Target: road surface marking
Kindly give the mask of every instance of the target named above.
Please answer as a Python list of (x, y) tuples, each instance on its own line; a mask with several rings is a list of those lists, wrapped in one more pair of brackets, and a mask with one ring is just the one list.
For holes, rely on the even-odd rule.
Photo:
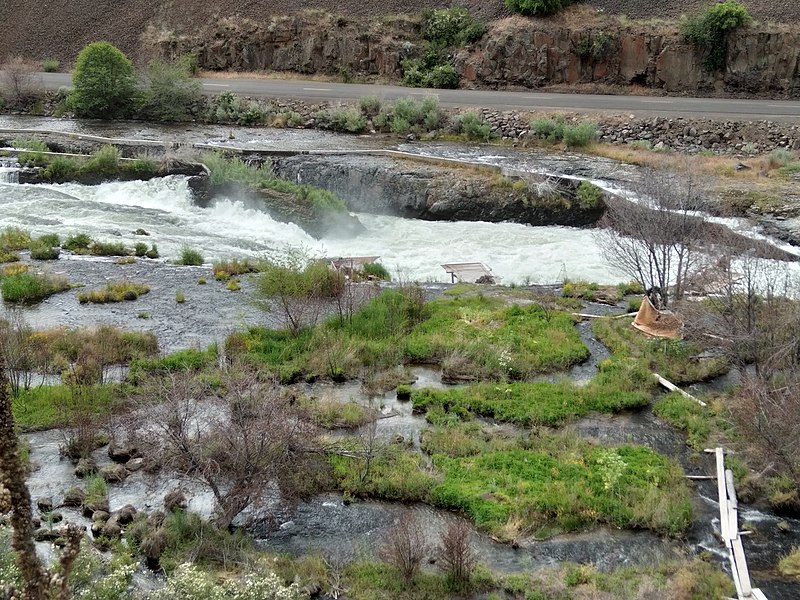
[(303, 91), (332, 91), (332, 89), (330, 88), (302, 88)]
[(409, 95), (431, 96), (434, 96), (438, 98), (438, 94), (436, 94), (429, 92), (409, 92)]
[(670, 104), (674, 103), (673, 101), (669, 100), (641, 100), (642, 103), (653, 103)]
[(204, 86), (209, 87), (230, 87), (230, 84), (221, 84), (209, 83), (205, 83)]
[(528, 99), (545, 100), (549, 100), (553, 99), (553, 96), (537, 95), (536, 96), (530, 95), (523, 96), (523, 97)]

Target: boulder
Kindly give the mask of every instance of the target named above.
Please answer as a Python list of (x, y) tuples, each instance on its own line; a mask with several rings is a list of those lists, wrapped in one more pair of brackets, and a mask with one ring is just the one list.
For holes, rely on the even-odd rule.
[(124, 481), (127, 477), (128, 473), (126, 469), (122, 464), (112, 463), (101, 468), (100, 475), (108, 482), (119, 482)]
[(122, 532), (122, 528), (118, 522), (113, 519), (109, 519), (103, 526), (101, 530), (101, 537), (109, 539), (120, 539)]
[(144, 464), (144, 458), (138, 457), (132, 459), (125, 463), (125, 469), (132, 473), (137, 471), (143, 468)]
[(52, 511), (54, 506), (53, 501), (51, 497), (40, 497), (37, 501), (37, 507), (41, 513), (47, 513)]
[(137, 511), (135, 507), (129, 504), (127, 504), (118, 510), (115, 514), (116, 520), (123, 526), (131, 523), (134, 519), (137, 513)]
[(97, 467), (95, 463), (90, 459), (85, 458), (81, 458), (78, 462), (74, 470), (75, 476), (79, 478), (83, 478), (89, 475), (93, 474), (97, 471)]
[(75, 487), (70, 488), (64, 493), (64, 497), (62, 502), (62, 506), (69, 507), (79, 507), (83, 505), (85, 500), (85, 493), (82, 489)]
[(52, 542), (60, 537), (60, 531), (54, 529), (46, 528), (40, 528), (34, 533), (34, 537), (35, 541), (40, 542)]
[(108, 455), (111, 460), (118, 463), (126, 463), (130, 460), (139, 456), (140, 456), (138, 449), (134, 443), (120, 443), (114, 440), (109, 444), (108, 451)]
[(99, 522), (103, 523), (109, 520), (111, 515), (107, 512), (102, 510), (98, 510), (93, 513), (91, 518), (93, 522)]

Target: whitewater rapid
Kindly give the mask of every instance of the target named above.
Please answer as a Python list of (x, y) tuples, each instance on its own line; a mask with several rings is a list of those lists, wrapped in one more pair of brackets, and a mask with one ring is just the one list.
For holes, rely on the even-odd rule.
[[(426, 282), (449, 281), (440, 264), (451, 262), (484, 262), (506, 283), (556, 283), (565, 277), (613, 283), (628, 279), (604, 260), (592, 231), (565, 227), (533, 227), (512, 223), (464, 222), (432, 222), (369, 214), (357, 214), (367, 231), (355, 238), (315, 240), (296, 225), (277, 222), (265, 213), (244, 207), (242, 203), (231, 199), (221, 199), (212, 208), (204, 209), (193, 205), (186, 177), (173, 176), (149, 181), (111, 182), (96, 186), (73, 184), (49, 185), (0, 185), (0, 227), (19, 226), (38, 234), (86, 232), (101, 240), (144, 241), (157, 244), (162, 257), (176, 257), (183, 245), (201, 249), (207, 261), (236, 257), (276, 256), (291, 248), (300, 247), (317, 256), (380, 256), (380, 260), (395, 276), (406, 280)], [(140, 228), (151, 234), (149, 238), (133, 237), (132, 232)]]

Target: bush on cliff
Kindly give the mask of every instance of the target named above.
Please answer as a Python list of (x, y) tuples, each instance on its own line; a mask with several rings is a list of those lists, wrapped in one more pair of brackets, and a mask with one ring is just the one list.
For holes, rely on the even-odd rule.
[(505, 3), (508, 8), (514, 11), (527, 16), (544, 16), (552, 14), (571, 4), (573, 0), (505, 0)]
[(725, 68), (727, 57), (727, 38), (729, 33), (747, 24), (752, 20), (747, 8), (736, 0), (727, 0), (709, 7), (700, 13), (688, 17), (682, 24), (683, 35), (686, 39), (704, 52), (703, 66), (710, 71), (717, 71)]
[(97, 42), (87, 45), (78, 56), (73, 74), (73, 89), (68, 98), (68, 104), (77, 116), (108, 119), (127, 116), (131, 112), (135, 90), (135, 77), (132, 63), (121, 51), (108, 42)]

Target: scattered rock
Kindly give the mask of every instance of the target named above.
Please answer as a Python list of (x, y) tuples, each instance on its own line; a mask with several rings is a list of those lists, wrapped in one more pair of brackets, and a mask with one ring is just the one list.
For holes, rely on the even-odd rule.
[(40, 497), (37, 501), (37, 507), (41, 513), (48, 513), (52, 511), (54, 506), (52, 498), (48, 497)]
[(143, 236), (149, 236), (150, 234), (145, 230), (141, 228), (139, 228), (134, 231), (133, 232), (134, 235)]
[(122, 528), (119, 523), (112, 519), (111, 518), (102, 528), (101, 533), (101, 537), (109, 539), (117, 539), (121, 537), (122, 532)]
[(776, 527), (782, 532), (787, 533), (792, 531), (792, 527), (791, 526), (787, 521), (783, 520), (777, 523)]

